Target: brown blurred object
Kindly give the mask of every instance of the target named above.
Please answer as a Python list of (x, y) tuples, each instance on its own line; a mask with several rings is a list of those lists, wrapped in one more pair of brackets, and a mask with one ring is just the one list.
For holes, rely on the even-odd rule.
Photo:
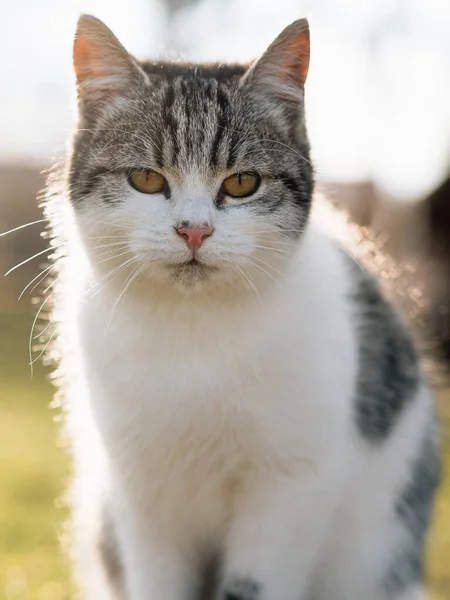
[(432, 264), (429, 275), (430, 292), (434, 298), (435, 309), (429, 316), (431, 329), (439, 341), (441, 347), (446, 360), (450, 363), (450, 174), (440, 187), (425, 200), (425, 206), (430, 226), (430, 233), (428, 241), (428, 250)]
[(402, 202), (388, 197), (380, 192), (371, 181), (348, 184), (324, 183), (319, 185), (320, 190), (337, 206), (344, 208), (348, 213), (352, 222), (370, 229), (375, 236), (381, 238), (383, 250), (389, 254), (400, 265), (412, 265), (412, 275), (424, 290), (423, 307), (420, 317), (425, 327), (427, 339), (431, 340), (446, 363), (450, 366), (450, 175), (441, 185), (427, 197), (419, 202)]

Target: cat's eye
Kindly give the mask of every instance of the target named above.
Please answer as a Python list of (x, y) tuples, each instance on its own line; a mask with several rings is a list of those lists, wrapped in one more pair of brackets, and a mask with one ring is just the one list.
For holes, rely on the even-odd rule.
[(259, 187), (261, 180), (258, 174), (250, 173), (237, 173), (225, 179), (222, 184), (222, 189), (225, 194), (234, 198), (245, 198), (255, 193)]
[(167, 185), (167, 180), (159, 173), (152, 170), (138, 170), (140, 171), (135, 171), (129, 175), (128, 180), (131, 186), (141, 193), (152, 194), (163, 192)]

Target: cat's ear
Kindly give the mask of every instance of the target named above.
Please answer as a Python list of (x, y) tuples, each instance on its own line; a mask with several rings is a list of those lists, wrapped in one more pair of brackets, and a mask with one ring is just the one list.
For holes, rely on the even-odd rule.
[(86, 108), (92, 109), (96, 112), (115, 97), (126, 96), (134, 86), (148, 82), (147, 76), (135, 60), (126, 50), (112, 32), (102, 21), (90, 15), (83, 15), (79, 18), (74, 43), (73, 60), (76, 77), (78, 95), (82, 110)]
[(309, 25), (307, 19), (301, 19), (294, 22), (284, 29), (280, 35), (276, 38), (265, 52), (249, 69), (243, 76), (242, 83), (250, 86), (261, 94), (282, 100), (298, 100), (303, 94), (303, 90), (308, 72), (310, 56), (310, 44)]

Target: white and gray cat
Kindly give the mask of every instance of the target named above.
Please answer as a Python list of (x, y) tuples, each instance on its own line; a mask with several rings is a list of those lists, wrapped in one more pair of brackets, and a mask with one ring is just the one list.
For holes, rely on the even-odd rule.
[(81, 16), (73, 49), (79, 101), (79, 122), (68, 167), (65, 192), (48, 200), (46, 210), (66, 251), (60, 258), (54, 317), (59, 323), (60, 374), (77, 469), (73, 497), (78, 574), (89, 600), (194, 600), (202, 595), (223, 600), (416, 600), (424, 597), (423, 570), (424, 546), (439, 470), (432, 397), (422, 374), (409, 334), (372, 279), (350, 261), (310, 215), (314, 180), (304, 119), (304, 88), (309, 62), (309, 32), (306, 20), (291, 23), (252, 66), (137, 62), (102, 22), (91, 16)]

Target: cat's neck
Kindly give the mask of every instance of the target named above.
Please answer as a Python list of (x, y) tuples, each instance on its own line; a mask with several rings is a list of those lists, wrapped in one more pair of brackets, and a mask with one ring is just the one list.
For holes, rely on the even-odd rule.
[[(180, 292), (155, 285), (151, 280), (142, 280), (122, 294), (123, 289), (117, 281), (107, 285), (98, 293), (78, 295), (76, 310), (87, 329), (95, 334), (106, 348), (119, 348), (124, 354), (143, 353), (150, 356), (178, 358), (182, 363), (188, 356), (195, 360), (232, 360), (244, 360), (248, 354), (270, 346), (284, 330), (289, 339), (293, 336), (307, 346), (319, 328), (329, 329), (347, 294), (347, 281), (340, 254), (330, 242), (314, 229), (308, 228), (283, 282), (275, 284), (272, 280), (264, 289), (255, 290), (243, 288), (182, 295)], [(72, 295), (65, 300), (69, 303), (73, 301)]]

